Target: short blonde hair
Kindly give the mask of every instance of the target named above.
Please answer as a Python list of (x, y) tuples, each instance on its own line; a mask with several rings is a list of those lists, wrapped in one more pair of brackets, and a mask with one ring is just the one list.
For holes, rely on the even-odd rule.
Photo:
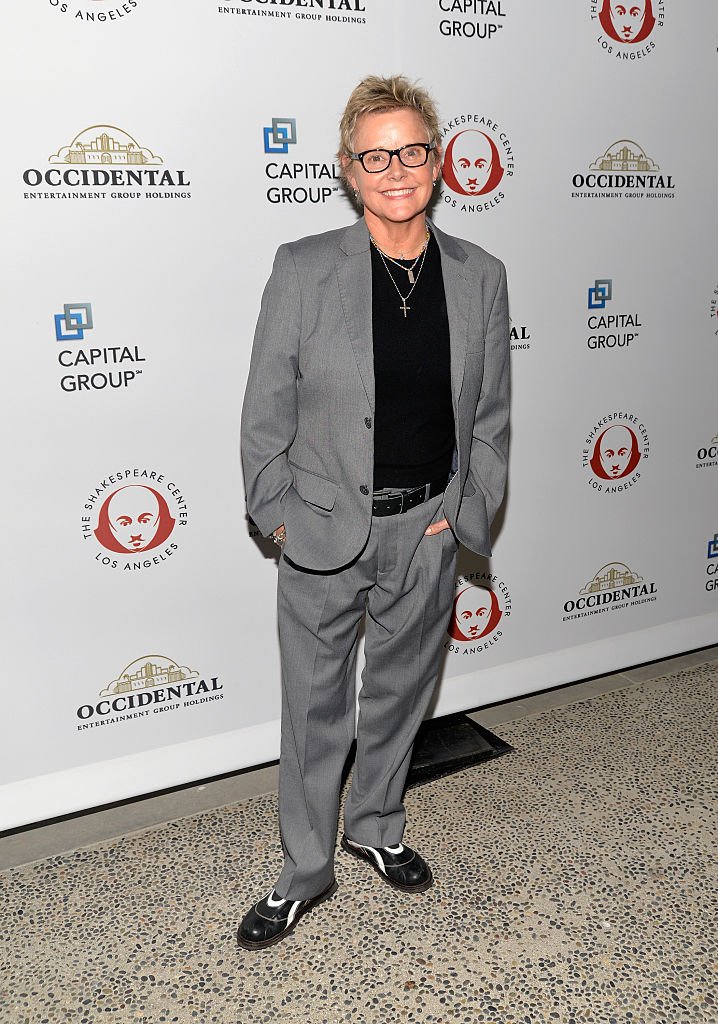
[(398, 75), (385, 78), (373, 75), (365, 77), (355, 88), (350, 95), (340, 122), (340, 145), (337, 156), (342, 166), (342, 176), (346, 177), (345, 165), (354, 151), (353, 138), (359, 118), (365, 114), (382, 112), (404, 108), (415, 109), (420, 115), (427, 130), (427, 142), (439, 144), (440, 136), (438, 113), (434, 102), (427, 91), (403, 76)]

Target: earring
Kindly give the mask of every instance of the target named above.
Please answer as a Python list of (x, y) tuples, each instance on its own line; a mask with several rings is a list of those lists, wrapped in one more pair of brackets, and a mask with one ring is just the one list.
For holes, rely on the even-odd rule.
[(434, 178), (432, 183), (432, 187), (436, 187), (438, 179)]

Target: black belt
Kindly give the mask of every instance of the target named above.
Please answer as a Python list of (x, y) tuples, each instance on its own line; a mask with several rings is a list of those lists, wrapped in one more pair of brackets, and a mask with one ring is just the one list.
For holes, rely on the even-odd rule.
[(431, 498), (443, 493), (446, 487), (447, 479), (443, 477), (439, 480), (413, 488), (395, 488), (396, 493), (384, 495), (375, 491), (373, 495), (372, 514), (376, 516), (386, 516), (404, 513)]

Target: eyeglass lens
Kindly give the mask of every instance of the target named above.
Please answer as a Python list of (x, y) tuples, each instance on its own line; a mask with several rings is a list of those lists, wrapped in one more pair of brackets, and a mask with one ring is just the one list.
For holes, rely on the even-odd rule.
[[(408, 167), (420, 166), (426, 163), (428, 156), (426, 148), (422, 145), (408, 145), (399, 150), (397, 154), (401, 163)], [(366, 171), (380, 171), (386, 169), (391, 162), (392, 154), (386, 150), (376, 150), (363, 154), (362, 163)]]

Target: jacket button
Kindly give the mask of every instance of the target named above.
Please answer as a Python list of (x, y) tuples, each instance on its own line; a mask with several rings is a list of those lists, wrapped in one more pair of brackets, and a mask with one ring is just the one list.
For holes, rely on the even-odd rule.
[(367, 485), (364, 484), (360, 486), (360, 492), (364, 495), (368, 495), (369, 491), (369, 489)]
[(370, 417), (365, 417), (364, 421), (365, 425), (368, 429), (370, 429), (372, 425), (372, 421)]

